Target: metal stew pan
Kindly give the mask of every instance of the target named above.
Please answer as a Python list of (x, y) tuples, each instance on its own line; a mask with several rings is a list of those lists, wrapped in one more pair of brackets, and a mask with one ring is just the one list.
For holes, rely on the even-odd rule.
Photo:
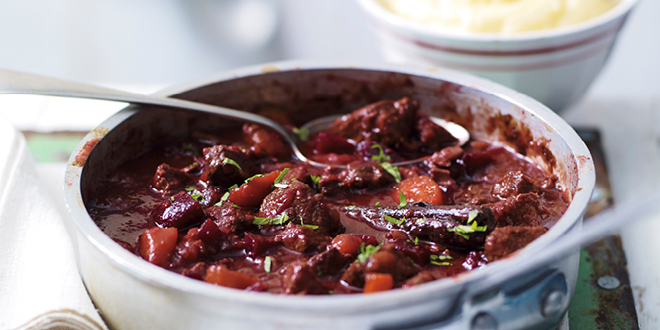
[[(65, 180), (65, 195), (75, 232), (73, 239), (80, 271), (89, 293), (108, 325), (116, 329), (295, 329), (519, 329), (556, 327), (566, 311), (574, 290), (578, 269), (578, 249), (572, 255), (562, 256), (542, 269), (531, 270), (514, 279), (506, 274), (526, 266), (518, 261), (522, 255), (533, 254), (547, 247), (558, 237), (580, 227), (595, 181), (594, 167), (588, 149), (571, 127), (548, 108), (526, 96), (485, 80), (444, 69), (419, 69), (385, 65), (354, 65), (300, 62), (288, 62), (246, 68), (216, 75), (205, 80), (165, 91), (164, 95), (252, 111), (275, 105), (286, 109), (297, 118), (305, 120), (332, 113), (346, 112), (373, 101), (410, 96), (421, 103), (421, 111), (458, 122), (470, 130), (474, 138), (499, 142), (516, 148), (556, 177), (571, 203), (563, 217), (544, 235), (511, 257), (467, 273), (409, 288), (368, 295), (308, 296), (286, 296), (246, 292), (211, 285), (173, 273), (148, 263), (124, 249), (101, 231), (87, 213), (84, 200), (97, 187), (99, 180), (127, 160), (164, 138), (188, 133), (193, 130), (210, 131), (238, 124), (227, 120), (164, 108), (129, 106), (109, 118), (85, 137), (69, 160)], [(76, 158), (87, 142), (100, 139), (82, 165)], [(547, 141), (547, 148), (539, 148), (537, 141)]]

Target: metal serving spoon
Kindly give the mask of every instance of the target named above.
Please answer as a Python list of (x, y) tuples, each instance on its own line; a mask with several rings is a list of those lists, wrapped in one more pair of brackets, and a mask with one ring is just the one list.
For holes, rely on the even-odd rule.
[[(32, 74), (8, 70), (0, 69), (0, 94), (30, 94), (94, 99), (153, 105), (163, 106), (208, 113), (227, 118), (240, 120), (265, 126), (277, 132), (291, 148), (297, 158), (312, 165), (324, 167), (329, 165), (314, 161), (306, 157), (300, 150), (297, 144), (300, 140), (298, 136), (274, 121), (262, 116), (243, 111), (178, 99), (159, 96), (137, 94), (96, 86), (83, 84)], [(469, 140), (469, 133), (466, 129), (459, 125), (433, 117), (434, 122), (443, 127), (458, 140), (461, 145)], [(331, 122), (324, 118), (310, 122), (317, 131), (320, 123), (324, 123), (326, 128)], [(411, 161), (396, 163), (392, 165), (402, 165), (422, 161), (419, 159)], [(304, 127), (311, 127), (307, 123)]]

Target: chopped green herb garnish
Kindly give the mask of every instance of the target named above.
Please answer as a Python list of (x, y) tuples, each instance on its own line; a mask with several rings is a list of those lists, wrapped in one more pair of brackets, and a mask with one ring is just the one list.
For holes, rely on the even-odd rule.
[(318, 225), (314, 225), (304, 224), (303, 219), (304, 218), (300, 215), (297, 216), (300, 218), (301, 224), (303, 226), (311, 229), (314, 230), (318, 229), (319, 227)]
[(198, 162), (194, 162), (190, 164), (189, 167), (194, 167), (198, 165)]
[(445, 261), (441, 262), (435, 261), (431, 261), (430, 263), (435, 265), (444, 266), (451, 266), (452, 264), (451, 262)]
[(365, 263), (368, 258), (380, 249), (380, 246), (367, 245), (366, 246), (364, 242), (360, 244), (360, 254), (358, 255), (356, 260), (360, 260), (358, 261)]
[(230, 158), (226, 157), (223, 161), (223, 164), (229, 164), (234, 166), (240, 170), (238, 171), (243, 171), (239, 164), (237, 162)]
[(385, 215), (384, 218), (389, 222), (397, 225), (401, 225), (404, 223), (405, 219), (405, 217), (402, 219), (397, 219), (392, 217), (388, 215)]
[(422, 223), (426, 222), (426, 219), (422, 218), (418, 219), (415, 221), (418, 223)]
[(291, 169), (289, 168), (284, 168), (276, 178), (274, 181), (275, 184), (279, 183), (289, 171)]
[(399, 210), (407, 205), (407, 200), (403, 192), (404, 191), (400, 191), (399, 198), (400, 204), (398, 206)]
[(289, 221), (289, 217), (287, 213), (282, 213), (282, 214), (276, 217), (272, 218), (254, 217), (252, 223), (256, 225), (282, 225)]
[(170, 202), (174, 202), (175, 201), (174, 196), (171, 196), (170, 198)]
[(371, 158), (373, 161), (377, 161), (379, 163), (387, 162), (390, 161), (391, 157), (389, 155), (385, 155), (383, 148), (378, 144), (377, 144), (370, 146), (370, 149), (375, 149), (375, 148), (379, 149), (379, 154), (377, 155), (372, 155)]
[(190, 196), (194, 199), (196, 200), (194, 201), (200, 202), (200, 200), (202, 196), (201, 194), (197, 193), (195, 194), (191, 194)]
[(319, 277), (323, 275), (323, 274), (319, 266), (317, 266), (317, 276), (319, 276)]
[(468, 224), (469, 224), (476, 219), (477, 215), (478, 215), (477, 211), (471, 211), (468, 216), (467, 223)]
[(380, 201), (377, 201), (375, 204), (376, 207), (379, 207), (380, 205)]
[(259, 177), (263, 177), (265, 175), (261, 174), (258, 174), (254, 175), (245, 180), (244, 182), (247, 183), (255, 178)]
[(416, 245), (420, 244), (419, 243), (419, 238), (417, 237), (413, 237), (415, 238), (410, 238), (407, 240), (413, 243)]
[(344, 207), (348, 210), (353, 210), (357, 208), (357, 206), (355, 205), (351, 205)]
[(233, 185), (228, 188), (228, 192), (230, 192), (234, 189), (238, 188), (239, 187), (238, 184), (235, 184)]
[(401, 175), (397, 167), (390, 164), (391, 163), (385, 162), (380, 164), (385, 171), (386, 171), (394, 177), (397, 183), (401, 182)]
[(315, 185), (318, 185), (321, 179), (321, 176), (310, 175), (311, 180), (312, 180)]
[(223, 201), (221, 200), (219, 201), (218, 202), (214, 204), (214, 206), (221, 207), (223, 203)]
[(198, 155), (198, 153), (196, 149), (195, 149), (191, 143), (189, 143), (184, 145), (184, 150), (193, 153), (194, 155)]
[(282, 170), (275, 180), (273, 186), (277, 188), (287, 188), (290, 186), (288, 185), (280, 182), (289, 171), (291, 169), (287, 168), (286, 168)]
[(238, 186), (239, 185), (235, 184), (230, 187), (229, 187), (227, 192), (225, 192), (221, 198), (221, 200), (217, 203), (214, 205), (219, 207), (222, 206), (223, 202), (227, 201), (230, 195), (230, 192), (234, 189), (238, 188)]
[(292, 130), (292, 132), (298, 136), (301, 141), (307, 141), (309, 138), (309, 133), (310, 135), (309, 129), (305, 128), (301, 128), (293, 127)]
[(264, 260), (264, 269), (266, 273), (269, 273), (271, 271), (271, 267), (272, 261), (270, 256), (266, 256)]
[(448, 229), (449, 232), (453, 232), (457, 235), (469, 240), (469, 238), (468, 234), (474, 233), (477, 232), (485, 232), (487, 229), (487, 225), (482, 226), (478, 226), (478, 223), (474, 220), (470, 226), (464, 225), (459, 225), (453, 228)]
[(335, 291), (334, 290), (330, 290), (329, 289), (328, 294), (332, 294), (331, 295), (335, 293)]
[(232, 207), (235, 208), (239, 208), (239, 206), (235, 204), (231, 204)]
[(195, 190), (195, 187), (193, 186), (189, 186), (185, 188), (185, 191), (189, 192)]
[(430, 259), (433, 260), (450, 260), (454, 258), (449, 255), (430, 255)]

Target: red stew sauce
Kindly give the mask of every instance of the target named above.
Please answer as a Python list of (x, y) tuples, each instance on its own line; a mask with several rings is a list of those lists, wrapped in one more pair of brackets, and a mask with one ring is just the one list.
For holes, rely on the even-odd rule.
[[(395, 101), (381, 101), (361, 108), (339, 119), (325, 131), (307, 137), (302, 147), (314, 160), (346, 166), (320, 168), (295, 160), (278, 136), (257, 125), (248, 124), (223, 136), (192, 135), (186, 138), (164, 141), (121, 167), (105, 179), (86, 206), (100, 228), (122, 246), (149, 262), (188, 277), (231, 288), (282, 294), (324, 294), (369, 293), (411, 286), (455, 275), (506, 257), (546, 232), (566, 210), (568, 204), (555, 179), (524, 157), (503, 146), (483, 141), (471, 141), (459, 147), (452, 136), (418, 111), (418, 103), (405, 97)], [(406, 166), (393, 166), (396, 161), (426, 157), (423, 162)], [(275, 120), (288, 121), (280, 113)]]

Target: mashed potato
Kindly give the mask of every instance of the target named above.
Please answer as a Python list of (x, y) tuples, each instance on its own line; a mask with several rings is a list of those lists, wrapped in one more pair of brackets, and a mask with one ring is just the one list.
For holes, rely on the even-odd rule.
[(423, 25), (435, 30), (459, 33), (488, 33), (511, 34), (550, 29), (569, 25), (585, 21), (600, 15), (616, 6), (621, 0), (376, 0), (384, 7), (396, 15)]

